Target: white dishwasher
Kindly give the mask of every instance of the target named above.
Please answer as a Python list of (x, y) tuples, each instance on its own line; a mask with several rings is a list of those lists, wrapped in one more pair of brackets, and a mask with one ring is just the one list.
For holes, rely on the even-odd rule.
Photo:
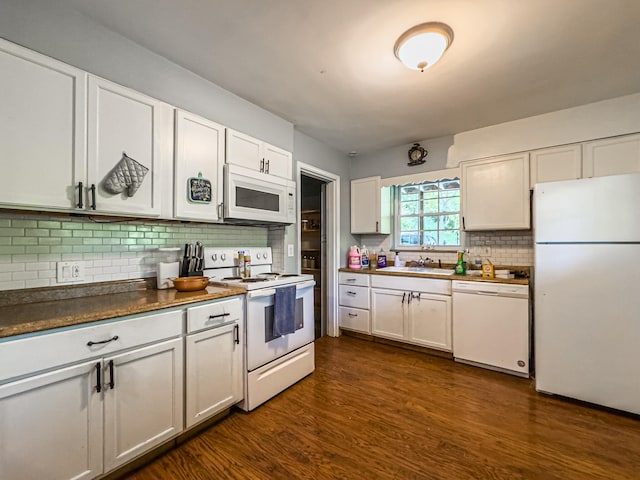
[(453, 323), (453, 354), (456, 361), (526, 377), (529, 377), (530, 351), (529, 303), (529, 287), (525, 285), (506, 284), (470, 281), (452, 281)]

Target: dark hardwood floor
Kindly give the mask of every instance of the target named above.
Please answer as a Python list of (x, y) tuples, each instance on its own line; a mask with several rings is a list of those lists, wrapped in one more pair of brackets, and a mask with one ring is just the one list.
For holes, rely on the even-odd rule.
[(546, 480), (589, 479), (640, 479), (640, 419), (626, 416), (536, 393), (532, 381), (464, 365), (429, 355), (343, 336), (338, 339), (325, 337), (316, 342), (316, 372), (249, 414), (235, 412), (206, 431), (129, 476), (132, 480), (187, 479), (542, 479)]

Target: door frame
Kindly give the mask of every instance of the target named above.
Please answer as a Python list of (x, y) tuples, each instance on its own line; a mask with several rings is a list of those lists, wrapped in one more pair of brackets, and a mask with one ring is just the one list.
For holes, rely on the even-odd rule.
[[(325, 182), (326, 200), (326, 288), (326, 335), (334, 337), (339, 336), (338, 315), (338, 276), (340, 249), (340, 176), (334, 174), (305, 163), (297, 162), (297, 184), (298, 212), (301, 212), (301, 176), (304, 175)], [(298, 252), (301, 247), (301, 233), (300, 222), (298, 222), (297, 234)]]

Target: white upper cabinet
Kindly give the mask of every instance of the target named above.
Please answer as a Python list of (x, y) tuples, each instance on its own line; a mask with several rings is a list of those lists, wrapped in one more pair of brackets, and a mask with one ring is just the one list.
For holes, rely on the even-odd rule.
[(273, 175), (291, 180), (292, 176), (292, 154), (289, 152), (261, 141), (250, 136), (227, 128), (226, 147), (226, 163), (238, 165), (261, 173)]
[(79, 202), (79, 182), (83, 181), (85, 174), (85, 120), (86, 74), (78, 69), (0, 39), (0, 103), (2, 113), (0, 117), (0, 157), (3, 163), (3, 170), (0, 176), (0, 204), (10, 207), (73, 210)]
[(530, 228), (529, 153), (521, 153), (461, 163), (463, 226), (465, 230), (497, 230), (526, 229)]
[[(90, 75), (88, 83), (88, 203), (90, 208), (104, 213), (127, 214), (139, 216), (158, 216), (160, 212), (160, 195), (159, 180), (160, 158), (160, 110), (163, 106), (162, 102), (111, 82)], [(122, 192), (114, 193), (113, 187), (120, 185)]]
[(264, 167), (265, 173), (288, 179), (291, 179), (292, 175), (292, 154), (289, 152), (264, 142), (263, 147), (264, 159), (265, 163)]
[(351, 234), (389, 234), (391, 231), (391, 213), (392, 209), (390, 188), (386, 187), (381, 187), (381, 177), (377, 176), (353, 180), (351, 182)]
[(622, 136), (610, 138), (584, 143), (584, 154), (583, 177), (594, 177), (639, 172), (640, 170), (640, 134)]
[(580, 144), (568, 145), (538, 150), (530, 152), (530, 188), (534, 188), (535, 184), (539, 183), (564, 180), (578, 179), (582, 178), (582, 149)]
[(175, 180), (174, 184), (175, 214), (176, 218), (204, 221), (221, 221), (219, 214), (219, 206), (222, 202), (223, 186), (223, 170), (225, 146), (225, 127), (216, 123), (182, 110), (175, 110), (175, 164), (174, 168)]

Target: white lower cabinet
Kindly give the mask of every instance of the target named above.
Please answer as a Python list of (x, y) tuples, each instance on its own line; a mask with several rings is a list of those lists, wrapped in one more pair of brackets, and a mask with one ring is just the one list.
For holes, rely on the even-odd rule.
[(186, 338), (186, 427), (190, 427), (243, 400), (243, 322), (244, 314), (243, 303), (240, 297), (232, 299), (187, 309), (188, 323), (188, 334)]
[(9, 358), (12, 364), (33, 366), (31, 372), (18, 367), (0, 368), (0, 476), (3, 480), (46, 479), (90, 479), (110, 471), (176, 435), (183, 430), (183, 311), (175, 311), (152, 314), (98, 325), (7, 341), (0, 344), (0, 363), (5, 364)]
[(89, 361), (0, 386), (0, 478), (7, 480), (36, 479), (91, 479), (103, 472), (103, 415), (101, 395), (95, 391), (97, 372), (101, 367), (101, 362)]
[(106, 472), (114, 469), (181, 432), (183, 428), (183, 384), (182, 380), (183, 356), (183, 345), (181, 337), (104, 359), (103, 371), (105, 389), (104, 396), (104, 468)]
[(369, 287), (370, 275), (362, 273), (339, 272), (339, 325), (341, 329), (367, 334), (371, 334), (370, 307), (370, 291)]
[(404, 277), (393, 277), (373, 276), (372, 281), (371, 300), (372, 322), (372, 335), (446, 351), (452, 351), (450, 281)]

